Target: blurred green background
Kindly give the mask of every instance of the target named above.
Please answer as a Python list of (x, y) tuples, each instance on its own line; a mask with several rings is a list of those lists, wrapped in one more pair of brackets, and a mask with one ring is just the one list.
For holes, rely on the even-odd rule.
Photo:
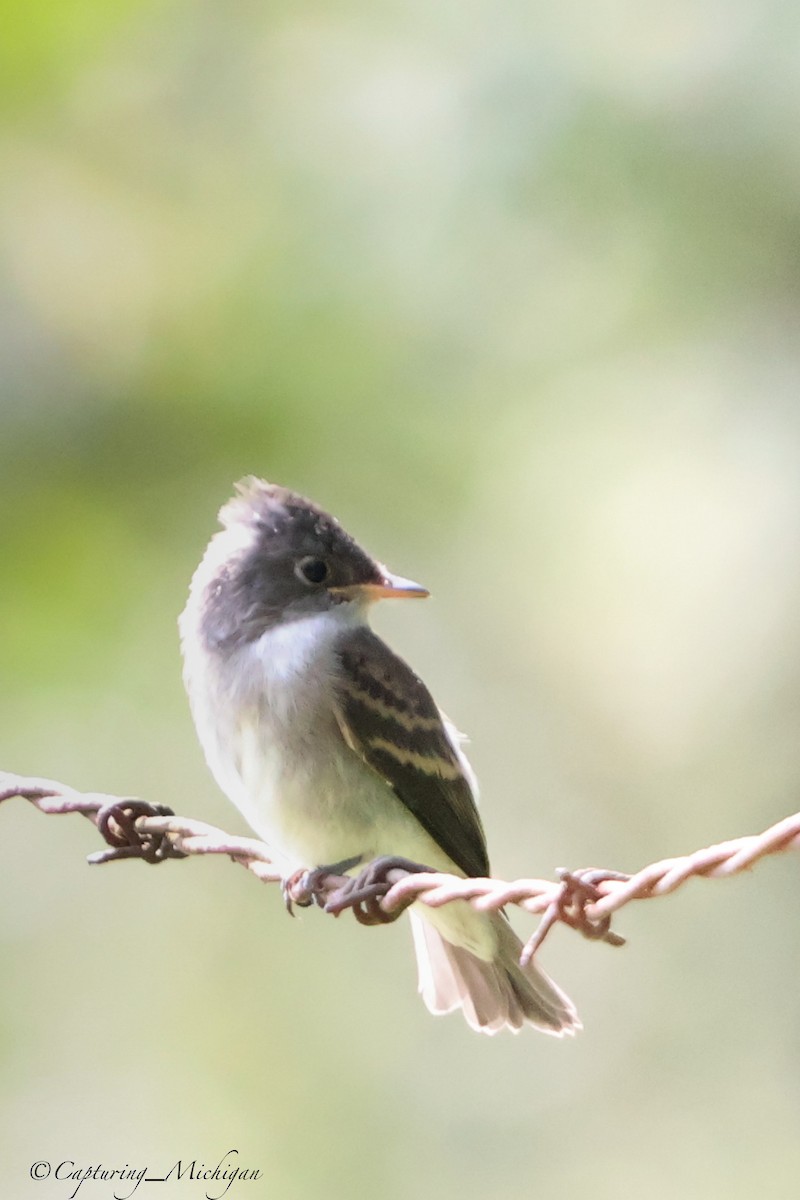
[[(431, 587), (428, 605), (380, 610), (375, 625), (424, 675), (443, 707), (470, 736), (496, 874), (506, 878), (593, 863), (623, 869), (761, 828), (797, 808), (800, 603), (800, 13), (771, 0), (624, 0), (621, 4), (229, 3), (41, 1), (12, 4), (0, 57), (4, 117), (0, 149), (0, 563), (0, 768), (170, 803), (179, 811), (246, 832), (205, 771), (183, 696), (175, 623), (191, 575), (234, 479), (251, 471), (311, 493), (391, 567)], [(601, 1200), (646, 1193), (652, 1200), (795, 1195), (799, 1154), (797, 858), (775, 859), (733, 882), (693, 883), (671, 899), (627, 909), (616, 922), (630, 944), (617, 951), (556, 930), (542, 960), (578, 1003), (586, 1031), (568, 1044), (535, 1035), (478, 1038), (456, 1016), (434, 1020), (419, 1002), (407, 923), (377, 931), (309, 912), (290, 922), (274, 889), (221, 861), (87, 868), (98, 837), (80, 818), (45, 819), (19, 800), (3, 807), (0, 858), (0, 1189), (4, 1197), (67, 1197), (67, 1185), (28, 1179), (34, 1159), (166, 1169), (180, 1157), (214, 1163), (231, 1146), (264, 1177), (231, 1188), (236, 1197), (525, 1197), (582, 1190)], [(200, 1194), (200, 1184), (162, 1185), (158, 1197)], [(111, 1196), (109, 1185), (85, 1183), (80, 1200)]]

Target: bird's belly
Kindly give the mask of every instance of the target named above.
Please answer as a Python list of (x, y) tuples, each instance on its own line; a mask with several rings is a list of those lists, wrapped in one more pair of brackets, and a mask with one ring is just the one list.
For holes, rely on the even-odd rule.
[[(313, 727), (303, 728), (301, 723), (276, 725), (263, 710), (224, 707), (215, 710), (212, 720), (204, 721), (205, 713), (196, 715), (210, 768), (218, 783), (259, 836), (267, 843), (279, 868), (287, 874), (300, 867), (311, 868), (358, 857), (365, 863), (383, 855), (399, 855), (445, 872), (461, 872), (388, 785), (341, 740), (338, 728), (328, 727), (318, 713)], [(495, 936), (488, 916), (474, 912), (466, 902), (456, 902), (438, 910), (419, 905), (420, 914), (433, 923), (446, 939), (488, 960), (494, 952)]]
[(285, 739), (273, 739), (263, 724), (242, 728), (239, 738), (239, 775), (242, 783), (233, 797), (246, 819), (274, 851), (291, 867), (312, 867), (359, 856), (366, 862), (380, 854), (401, 854), (428, 862), (443, 859), (442, 852), (384, 781), (334, 736), (316, 739), (302, 748), (288, 747)]
[(325, 759), (314, 753), (305, 756), (287, 755), (257, 731), (242, 738), (241, 769), (243, 801), (240, 805), (246, 818), (272, 849), (291, 865), (311, 867), (368, 852), (372, 839), (371, 831), (382, 781), (369, 778), (365, 769), (350, 771), (337, 755)]

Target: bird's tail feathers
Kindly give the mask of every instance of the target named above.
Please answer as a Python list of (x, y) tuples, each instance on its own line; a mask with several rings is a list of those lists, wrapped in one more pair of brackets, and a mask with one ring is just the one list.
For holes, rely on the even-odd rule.
[(518, 962), (522, 944), (505, 918), (499, 913), (493, 917), (497, 935), (497, 952), (492, 960), (484, 961), (463, 947), (453, 945), (419, 913), (412, 911), (410, 915), (419, 972), (419, 990), (428, 1009), (437, 1014), (450, 1012), (460, 1007), (471, 1028), (491, 1035), (505, 1028), (518, 1032), (527, 1023), (556, 1036), (572, 1034), (582, 1027), (571, 1000), (533, 963), (523, 969)]

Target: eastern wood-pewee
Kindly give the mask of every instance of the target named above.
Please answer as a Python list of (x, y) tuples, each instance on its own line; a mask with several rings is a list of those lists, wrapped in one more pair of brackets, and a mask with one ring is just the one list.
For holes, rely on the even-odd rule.
[[(368, 627), (369, 606), (380, 597), (426, 597), (426, 589), (392, 574), (365, 552), (326, 511), (287, 489), (253, 478), (243, 481), (219, 515), (223, 529), (213, 537), (193, 578), (189, 599), (180, 620), (186, 685), (197, 730), (209, 767), (223, 791), (289, 869), (397, 854), (464, 877), (490, 874), (485, 838), (476, 803), (477, 785), (456, 731), (437, 707), (423, 681)], [(419, 988), (430, 1012), (443, 1013), (461, 1007), (471, 1027), (489, 1033), (530, 1024), (554, 1034), (573, 1033), (580, 1025), (573, 1004), (539, 968), (519, 966), (520, 942), (503, 914), (478, 912), (459, 900), (436, 910), (417, 903), (410, 912), (419, 970)]]

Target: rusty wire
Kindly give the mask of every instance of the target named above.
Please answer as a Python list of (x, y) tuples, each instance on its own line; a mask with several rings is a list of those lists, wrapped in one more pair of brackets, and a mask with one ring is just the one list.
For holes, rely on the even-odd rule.
[(287, 880), (271, 860), (268, 846), (254, 838), (231, 836), (213, 825), (175, 815), (167, 806), (98, 793), (82, 793), (57, 782), (0, 772), (0, 801), (21, 796), (46, 814), (80, 813), (96, 824), (108, 847), (87, 857), (94, 864), (135, 857), (154, 864), (173, 858), (212, 854), (228, 856), (266, 882), (281, 882), (287, 907), (316, 903), (336, 915), (350, 907), (363, 925), (392, 922), (414, 901), (436, 908), (456, 900), (468, 901), (478, 911), (498, 910), (512, 904), (543, 918), (523, 951), (523, 962), (530, 961), (554, 923), (565, 923), (589, 938), (620, 946), (625, 941), (610, 928), (613, 914), (631, 901), (669, 895), (692, 877), (723, 878), (745, 871), (765, 856), (800, 847), (800, 812), (788, 817), (758, 834), (732, 839), (685, 855), (654, 862), (632, 875), (595, 868), (573, 871), (559, 870), (557, 881), (529, 878), (509, 882), (488, 878), (463, 878), (433, 871), (401, 859), (384, 859), (368, 865), (355, 880), (332, 869), (298, 872)]

